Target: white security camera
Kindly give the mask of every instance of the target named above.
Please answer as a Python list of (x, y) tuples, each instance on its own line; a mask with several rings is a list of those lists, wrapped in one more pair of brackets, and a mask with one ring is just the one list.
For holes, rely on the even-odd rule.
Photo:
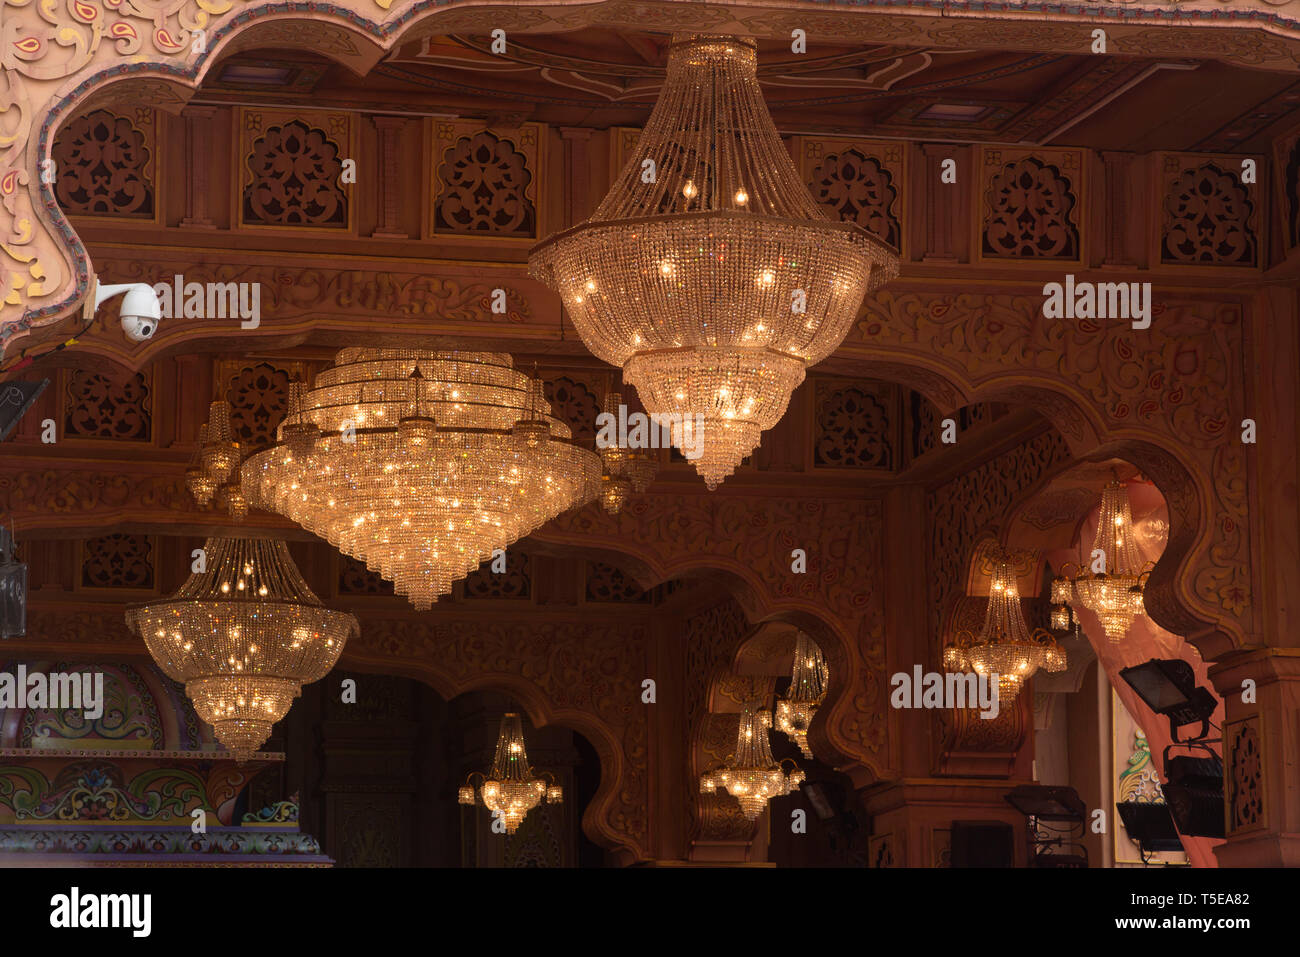
[(120, 323), (127, 338), (136, 342), (147, 340), (153, 336), (162, 317), (160, 303), (153, 287), (145, 283), (135, 283), (108, 285), (99, 285), (97, 280), (92, 299), (88, 301), (89, 312), (93, 314), (106, 300), (120, 294), (126, 293), (120, 309)]

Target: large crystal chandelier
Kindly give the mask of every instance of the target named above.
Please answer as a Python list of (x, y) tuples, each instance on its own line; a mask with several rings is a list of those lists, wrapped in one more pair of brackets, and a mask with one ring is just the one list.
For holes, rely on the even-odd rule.
[(997, 675), (999, 683), (999, 701), (1010, 701), (1017, 696), (1024, 682), (1040, 669), (1050, 672), (1063, 671), (1067, 664), (1066, 653), (1051, 634), (1041, 628), (1029, 631), (1023, 615), (1015, 572), (1008, 555), (995, 555), (985, 620), (978, 637), (961, 631), (955, 641), (944, 649), (944, 665), (951, 671), (972, 671), (980, 675)]
[(339, 353), (334, 366), (318, 375), (313, 389), (294, 396), (275, 447), (250, 458), (242, 468), (243, 489), (251, 504), (284, 514), (387, 579), (418, 608), (425, 609), (493, 555), (561, 513), (597, 497), (602, 472), (597, 454), (573, 444), (569, 428), (551, 415), (539, 379), (528, 379), (505, 354), (349, 347)]
[(596, 356), (620, 367), (650, 414), (687, 416), (702, 423), (702, 453), (694, 464), (713, 489), (759, 444), (761, 433), (780, 420), (807, 367), (826, 358), (847, 336), (864, 295), (897, 273), (898, 253), (856, 225), (832, 220), (817, 204), (801, 181), (766, 108), (758, 81), (755, 42), (731, 37), (676, 36), (669, 52), (666, 82), (630, 160), (591, 219), (535, 246), (529, 263), (534, 276), (557, 290), (583, 341)]
[[(514, 834), (529, 812), (544, 800), (552, 804), (561, 804), (563, 796), (562, 787), (554, 783), (554, 776), (546, 772), (553, 779), (551, 784), (536, 774), (528, 763), (520, 716), (516, 713), (507, 713), (502, 717), (493, 765), (488, 775), (476, 775), (483, 778), (477, 793), (477, 800), (503, 819), (507, 834)], [(471, 783), (459, 788), (458, 800), (461, 805), (475, 805), (477, 792)]]
[(796, 743), (805, 757), (811, 760), (814, 756), (807, 741), (808, 730), (814, 715), (825, 696), (829, 678), (828, 669), (819, 647), (802, 631), (797, 636), (790, 686), (785, 696), (777, 701), (776, 728)]
[(144, 640), (152, 657), (168, 677), (183, 683), (199, 717), (213, 726), (218, 739), (242, 763), (267, 740), (275, 723), (284, 717), (303, 685), (323, 678), (338, 660), (347, 639), (358, 634), (358, 622), (352, 615), (325, 608), (303, 579), (282, 540), (210, 538), (203, 548), (204, 570), (194, 573), (171, 598), (128, 608), (126, 624)]
[[(1097, 615), (1109, 640), (1118, 642), (1126, 636), (1134, 618), (1145, 614), (1143, 591), (1152, 563), (1144, 563), (1136, 542), (1127, 489), (1121, 482), (1115, 481), (1105, 485), (1102, 494), (1101, 511), (1093, 545), (1093, 571), (1082, 569), (1072, 583), (1078, 601)], [(1062, 576), (1053, 582), (1053, 601), (1069, 602), (1070, 581)]]
[(702, 794), (721, 787), (738, 800), (745, 820), (755, 821), (771, 799), (789, 794), (804, 781), (804, 773), (795, 766), (787, 773), (772, 757), (768, 735), (771, 724), (771, 712), (748, 706), (740, 717), (736, 748), (723, 767), (702, 775), (700, 782)]

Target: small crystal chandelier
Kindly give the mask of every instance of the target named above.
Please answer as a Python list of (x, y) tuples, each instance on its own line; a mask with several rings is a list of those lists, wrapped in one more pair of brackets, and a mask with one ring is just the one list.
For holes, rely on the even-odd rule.
[[(543, 773), (552, 780), (549, 785), (528, 763), (520, 715), (516, 713), (507, 713), (502, 717), (493, 765), (488, 775), (470, 774), (470, 782), (458, 789), (459, 804), (472, 806), (479, 802), (503, 818), (507, 834), (514, 834), (530, 811), (544, 800), (552, 804), (562, 804), (563, 791), (549, 772)], [(471, 782), (475, 776), (483, 778), (477, 793)]]
[(813, 717), (824, 698), (829, 680), (828, 669), (819, 646), (801, 631), (797, 636), (790, 686), (785, 696), (777, 701), (776, 728), (797, 744), (806, 759), (814, 758), (806, 736)]
[(702, 775), (700, 781), (701, 793), (708, 793), (720, 787), (737, 799), (746, 820), (755, 821), (771, 799), (789, 794), (803, 782), (805, 774), (792, 763), (788, 773), (772, 757), (768, 733), (772, 723), (770, 712), (747, 706), (740, 718), (735, 751), (720, 769)]
[(192, 574), (173, 597), (127, 608), (126, 624), (143, 638), (152, 657), (168, 677), (183, 683), (199, 717), (213, 726), (219, 741), (242, 763), (269, 738), (274, 724), (284, 717), (303, 685), (323, 678), (336, 663), (348, 638), (358, 634), (358, 623), (353, 615), (327, 609), (307, 586), (282, 541), (208, 538), (203, 549), (206, 570)]
[(211, 403), (208, 422), (200, 427), (198, 447), (186, 473), (186, 484), (199, 506), (205, 507), (214, 502), (237, 521), (242, 521), (248, 514), (248, 503), (239, 487), (238, 467), (246, 451), (234, 440), (231, 422), (231, 408), (228, 402), (219, 400)]
[[(1071, 580), (1063, 574), (1052, 582), (1052, 600), (1060, 606), (1070, 601), (1071, 584), (1079, 602), (1098, 616), (1108, 639), (1117, 643), (1127, 635), (1134, 618), (1145, 614), (1143, 594), (1146, 580), (1154, 563), (1142, 561), (1135, 537), (1128, 492), (1124, 484), (1115, 480), (1105, 486), (1102, 493), (1101, 512), (1093, 546), (1094, 561), (1101, 563), (1101, 572), (1080, 568), (1078, 575)], [(1053, 625), (1058, 617), (1054, 611)]]
[(1023, 616), (1016, 576), (1008, 555), (993, 556), (994, 565), (984, 625), (977, 637), (966, 631), (959, 632), (954, 642), (944, 648), (944, 666), (951, 671), (975, 672), (980, 675), (997, 675), (999, 682), (999, 700), (1011, 701), (1017, 696), (1024, 682), (1040, 669), (1050, 672), (1063, 671), (1067, 664), (1066, 652), (1049, 632), (1039, 628), (1030, 633)]
[[(617, 514), (632, 494), (645, 492), (657, 471), (657, 465), (649, 450), (624, 448), (616, 444), (597, 448), (604, 469), (600, 497), (603, 507), (611, 514)], [(621, 393), (610, 391), (605, 396), (603, 411), (618, 420), (622, 404)]]
[(565, 511), (595, 499), (600, 492), (600, 461), (595, 453), (574, 445), (569, 428), (551, 415), (540, 382), (515, 369), (510, 355), (350, 347), (338, 353), (334, 367), (319, 374), (311, 391), (294, 395), (276, 446), (250, 458), (242, 468), (242, 490), (249, 503), (283, 514), (388, 579), (416, 608), (425, 609), (494, 554)]
[(832, 220), (804, 186), (766, 108), (758, 81), (756, 43), (739, 37), (675, 36), (669, 53), (665, 85), (626, 166), (590, 220), (551, 237), (535, 247), (529, 261), (532, 274), (558, 292), (582, 340), (596, 356), (620, 367), (650, 414), (702, 416), (701, 455), (693, 462), (712, 490), (758, 446), (762, 432), (779, 422), (807, 367), (827, 358), (848, 335), (864, 296), (898, 272), (897, 252), (855, 224)]

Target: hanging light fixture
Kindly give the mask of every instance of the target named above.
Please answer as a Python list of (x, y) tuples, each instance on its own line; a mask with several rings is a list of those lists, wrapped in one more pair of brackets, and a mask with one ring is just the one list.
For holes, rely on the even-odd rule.
[(219, 741), (242, 763), (269, 738), (273, 725), (284, 717), (303, 685), (323, 678), (336, 663), (347, 639), (358, 634), (358, 622), (352, 615), (327, 609), (307, 586), (282, 540), (209, 538), (203, 547), (205, 570), (193, 574), (170, 599), (127, 608), (126, 624), (143, 639), (152, 657), (168, 677), (183, 683), (199, 717), (213, 726)]
[(1090, 569), (1082, 569), (1072, 582), (1078, 601), (1097, 615), (1108, 638), (1116, 643), (1126, 637), (1133, 619), (1145, 613), (1143, 591), (1153, 563), (1144, 563), (1136, 543), (1129, 499), (1126, 486), (1117, 480), (1105, 485), (1102, 493), (1101, 512), (1093, 544), (1093, 564)]
[(219, 485), (209, 475), (203, 465), (202, 452), (207, 443), (209, 425), (205, 423), (200, 426), (197, 445), (186, 473), (186, 485), (200, 507), (205, 507), (210, 504)]
[(1008, 555), (993, 556), (993, 569), (985, 620), (978, 637), (967, 631), (959, 632), (954, 642), (944, 649), (944, 665), (951, 671), (975, 672), (980, 675), (997, 675), (999, 682), (999, 700), (1010, 701), (1017, 696), (1024, 682), (1040, 669), (1050, 672), (1063, 671), (1067, 664), (1066, 653), (1051, 634), (1041, 629), (1030, 632), (1023, 616), (1015, 571)]
[(772, 757), (768, 735), (771, 724), (771, 713), (754, 707), (746, 707), (740, 718), (736, 748), (723, 767), (700, 776), (701, 793), (707, 793), (721, 787), (738, 800), (745, 820), (755, 821), (772, 798), (789, 794), (803, 782), (805, 774), (792, 763), (788, 773)]
[(629, 162), (590, 220), (551, 237), (535, 247), (529, 262), (533, 275), (558, 292), (583, 341), (596, 356), (620, 367), (650, 414), (702, 417), (701, 454), (693, 463), (712, 490), (759, 445), (761, 433), (780, 420), (807, 367), (827, 357), (847, 336), (865, 294), (897, 273), (898, 253), (857, 225), (831, 220), (804, 186), (766, 108), (758, 81), (756, 44), (734, 37), (676, 36), (669, 52), (666, 82)]
[(227, 482), (241, 459), (240, 445), (234, 440), (231, 422), (231, 409), (229, 403), (222, 400), (211, 402), (207, 427), (207, 439), (201, 448), (201, 463), (205, 474), (218, 486)]
[(205, 507), (214, 502), (237, 521), (242, 522), (248, 515), (248, 503), (238, 486), (239, 478), (238, 467), (247, 450), (234, 440), (231, 419), (232, 410), (229, 402), (218, 400), (210, 404), (209, 421), (200, 427), (198, 448), (186, 473), (186, 484), (199, 506)]
[[(650, 450), (625, 448), (616, 444), (597, 446), (604, 470), (601, 487), (600, 499), (605, 510), (611, 514), (617, 514), (633, 493), (641, 493), (647, 489), (658, 468)], [(623, 397), (617, 391), (606, 392), (602, 411), (619, 421)]]
[[(507, 713), (502, 718), (492, 767), (487, 775), (475, 773), (470, 775), (470, 782), (459, 789), (458, 800), (460, 804), (473, 806), (478, 801), (503, 818), (507, 834), (513, 835), (530, 811), (544, 801), (554, 804), (562, 803), (563, 791), (549, 772), (543, 773), (552, 780), (549, 785), (528, 763), (520, 716), (516, 713)], [(483, 779), (477, 794), (471, 780), (476, 776)]]
[[(610, 476), (626, 480), (629, 492), (644, 493), (658, 471), (653, 449), (638, 449), (626, 448), (613, 444), (598, 449), (606, 471)], [(602, 411), (618, 420), (623, 403), (622, 394), (616, 391), (606, 392)]]
[(551, 415), (540, 382), (515, 369), (508, 354), (351, 348), (339, 352), (334, 366), (320, 374), (280, 427), (278, 445), (250, 458), (242, 467), (242, 488), (249, 504), (282, 513), (387, 579), (418, 608), (425, 609), (493, 555), (566, 510), (593, 500), (600, 491), (600, 462), (595, 453), (574, 445), (569, 428)]
[(829, 680), (828, 669), (819, 646), (801, 631), (797, 636), (790, 686), (785, 696), (777, 701), (776, 728), (795, 742), (805, 757), (811, 760), (814, 756), (807, 741), (808, 729), (814, 715), (825, 696)]

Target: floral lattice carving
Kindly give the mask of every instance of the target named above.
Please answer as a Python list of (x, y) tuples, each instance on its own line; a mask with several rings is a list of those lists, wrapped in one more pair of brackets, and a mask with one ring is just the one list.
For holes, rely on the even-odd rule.
[(119, 370), (107, 373), (79, 369), (69, 372), (65, 406), (64, 427), (65, 435), (138, 441), (149, 441), (151, 437), (151, 400), (148, 373)]
[(594, 443), (596, 434), (596, 419), (601, 409), (600, 400), (585, 384), (567, 376), (560, 376), (544, 383), (545, 396), (552, 408), (552, 414), (570, 427), (574, 440), (580, 444), (589, 446)]
[(153, 546), (149, 536), (119, 533), (84, 540), (81, 580), (83, 587), (149, 589), (154, 586), (154, 571), (151, 558)]
[(1263, 787), (1263, 765), (1258, 731), (1254, 720), (1235, 724), (1230, 737), (1230, 767), (1227, 776), (1230, 793), (1229, 821), (1232, 832), (1264, 824)]
[(56, 169), (55, 194), (63, 210), (71, 214), (150, 218), (154, 215), (154, 189), (147, 172), (150, 159), (149, 136), (129, 119), (106, 110), (97, 110), (83, 116), (75, 117), (57, 134), (52, 151)]
[(264, 362), (242, 369), (231, 381), (226, 393), (226, 399), (231, 405), (231, 425), (235, 440), (247, 448), (254, 450), (274, 444), (276, 431), (287, 410), (288, 393), (291, 377), (288, 372)]
[(439, 171), (441, 190), (436, 209), (436, 229), (464, 233), (484, 233), (530, 237), (536, 234), (536, 209), (526, 193), (532, 178), (525, 154), (517, 149), (514, 143), (487, 131), (482, 131), (470, 136), (461, 136), (446, 152)]
[(900, 226), (895, 210), (898, 193), (891, 173), (875, 158), (852, 148), (839, 153), (827, 155), (812, 173), (812, 191), (816, 200), (827, 207), (841, 220), (855, 223), (895, 247), (899, 246)]
[(394, 590), (392, 583), (382, 578), (378, 573), (371, 570), (362, 562), (340, 553), (339, 558), (338, 593), (354, 595), (394, 595)]
[(527, 554), (520, 552), (506, 552), (506, 571), (501, 573), (493, 571), (493, 560), (486, 562), (464, 580), (464, 594), (467, 599), (513, 599), (528, 600), (531, 594), (530, 562)]
[(867, 387), (857, 385), (838, 387), (819, 380), (817, 388), (816, 420), (813, 452), (815, 465), (820, 467), (894, 469), (896, 454), (893, 436), (893, 397), (886, 387), (873, 391)]
[(1162, 242), (1162, 261), (1169, 263), (1209, 263), (1251, 266), (1255, 264), (1257, 244), (1252, 225), (1254, 206), (1238, 176), (1210, 162), (1193, 169), (1183, 169), (1169, 184), (1164, 203), (1164, 232)]
[(586, 566), (586, 600), (590, 602), (628, 602), (649, 603), (651, 594), (644, 589), (630, 576), (616, 566), (601, 562), (587, 561)]
[(1004, 165), (1000, 171), (991, 177), (986, 193), (986, 208), (982, 242), (983, 255), (1004, 258), (1028, 258), (1073, 260), (1079, 257), (1079, 232), (1075, 221), (1076, 201), (1071, 182), (1058, 167), (1027, 155)]
[(348, 200), (340, 181), (343, 168), (339, 155), (341, 147), (324, 131), (297, 119), (267, 129), (253, 144), (246, 162), (252, 178), (243, 193), (242, 218), (244, 224), (346, 228), (348, 224)]

